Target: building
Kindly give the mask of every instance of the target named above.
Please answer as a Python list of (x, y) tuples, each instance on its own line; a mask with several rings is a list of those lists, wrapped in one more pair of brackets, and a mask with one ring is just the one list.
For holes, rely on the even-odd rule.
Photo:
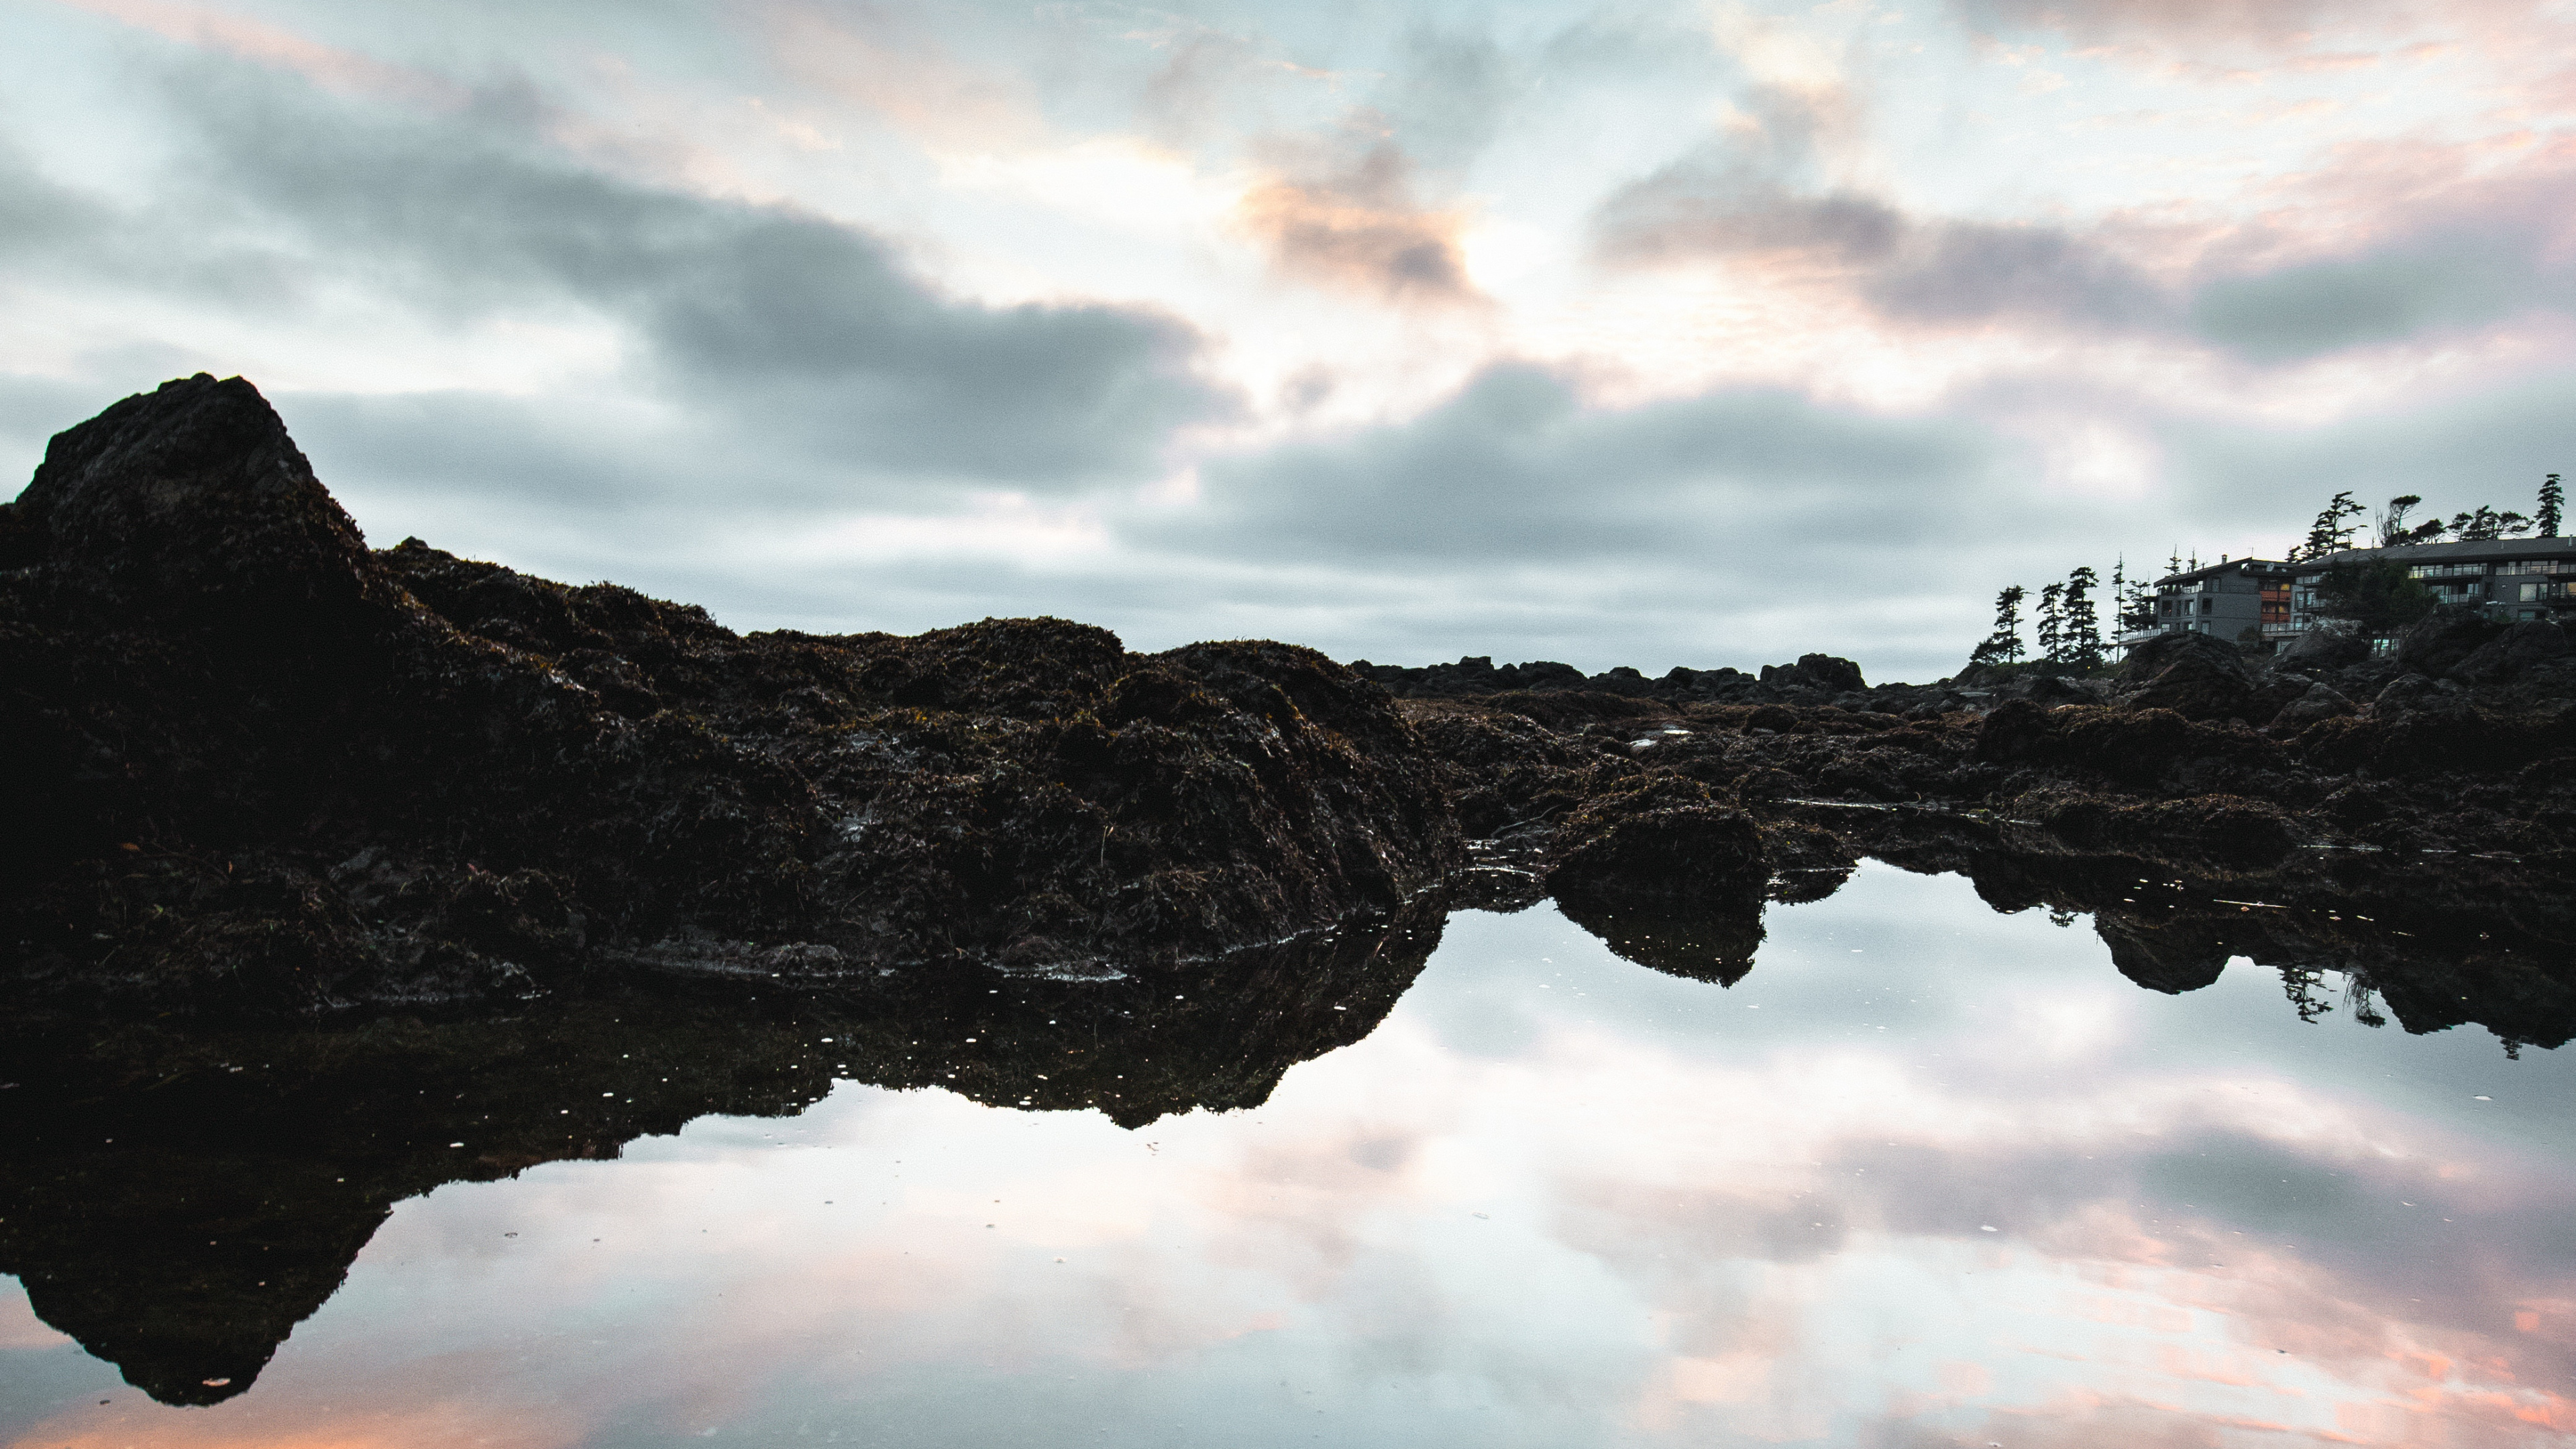
[(2293, 564), (2253, 559), (2229, 561), (2166, 577), (2156, 583), (2154, 627), (2121, 633), (2117, 642), (2125, 648), (2167, 632), (2198, 632), (2241, 643), (2258, 639), (2276, 649), (2325, 621), (2313, 612), (2325, 573), (2336, 565), (2391, 560), (2403, 563), (2440, 603), (2481, 607), (2500, 622), (2553, 618), (2576, 626), (2576, 537), (2535, 537), (2350, 549)]
[(2164, 633), (2191, 632), (2209, 634), (2232, 643), (2283, 638), (2294, 620), (2292, 607), (2294, 566), (2280, 561), (2246, 559), (2228, 561), (2164, 577), (2155, 585), (2154, 626), (2122, 633), (2117, 642), (2126, 648)]
[(2317, 589), (2327, 570), (2337, 565), (2387, 560), (2401, 562), (2441, 603), (2478, 606), (2499, 621), (2547, 619), (2576, 622), (2576, 537), (2529, 537), (2425, 544), (2382, 549), (2351, 549), (2297, 564), (2292, 582), (2290, 618), (2280, 637), (2295, 636), (2319, 623), (2313, 612)]

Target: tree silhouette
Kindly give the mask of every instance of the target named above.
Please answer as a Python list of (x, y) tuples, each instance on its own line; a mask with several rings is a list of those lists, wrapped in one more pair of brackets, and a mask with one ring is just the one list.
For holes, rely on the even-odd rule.
[(2065, 585), (2053, 582), (2042, 588), (2036, 620), (2036, 638), (2040, 658), (2050, 664), (2064, 664), (2063, 601)]
[(2302, 558), (2314, 559), (2344, 550), (2360, 526), (2346, 521), (2367, 515), (2368, 510), (2353, 500), (2349, 490), (2336, 493), (2318, 516), (2302, 544), (2291, 552), (2292, 562)]
[(2558, 537), (2562, 519), (2563, 493), (2559, 473), (2550, 473), (2546, 477), (2539, 491), (2536, 517), (2533, 522), (2533, 534), (2542, 537)]
[(2448, 526), (2459, 541), (2480, 541), (2522, 535), (2530, 526), (2530, 520), (2516, 512), (2496, 510), (2489, 506), (2481, 505), (2473, 511), (2464, 511), (2455, 515)]
[(2013, 585), (2002, 590), (1997, 597), (1994, 633), (1978, 644), (1972, 653), (1970, 664), (2007, 664), (2019, 662), (2025, 653), (2019, 633), (2019, 607), (2026, 594), (2024, 587)]
[(2097, 573), (2088, 566), (2080, 566), (2072, 571), (2063, 589), (2062, 604), (2061, 645), (2064, 663), (2089, 670), (2103, 663), (2103, 644), (2092, 593), (2098, 581)]

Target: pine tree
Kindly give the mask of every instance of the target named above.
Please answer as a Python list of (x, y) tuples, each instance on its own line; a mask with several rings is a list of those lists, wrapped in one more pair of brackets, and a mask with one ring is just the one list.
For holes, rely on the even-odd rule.
[(2036, 636), (2040, 659), (2050, 664), (2064, 664), (2063, 608), (2062, 603), (2065, 585), (2051, 582), (2042, 588), (2036, 620)]
[(2336, 493), (2318, 516), (2302, 544), (2292, 552), (2292, 560), (2320, 558), (2347, 548), (2353, 535), (2359, 531), (2359, 526), (2345, 520), (2368, 515), (2368, 510), (2353, 499), (2349, 490)]
[(2103, 644), (2092, 593), (2098, 582), (2098, 574), (2088, 566), (2080, 566), (2072, 571), (2063, 589), (2062, 604), (2062, 638), (2063, 662), (2087, 670), (2099, 667), (2103, 661)]
[(2014, 584), (1998, 594), (1994, 632), (1985, 640), (1980, 642), (1972, 653), (1971, 664), (2008, 664), (2020, 661), (2024, 652), (2019, 630), (2019, 607), (2026, 594), (2025, 588)]
[(2537, 512), (2534, 522), (2533, 534), (2542, 537), (2558, 537), (2562, 519), (2563, 493), (2559, 473), (2552, 473), (2547, 475), (2539, 491)]
[(2522, 535), (2532, 522), (2514, 511), (2499, 511), (2489, 506), (2482, 505), (2473, 511), (2464, 511), (2455, 515), (2448, 526), (2460, 541), (2480, 541)]

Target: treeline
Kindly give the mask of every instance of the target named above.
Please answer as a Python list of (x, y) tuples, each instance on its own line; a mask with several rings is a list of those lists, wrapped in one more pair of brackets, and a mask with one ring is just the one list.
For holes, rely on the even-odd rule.
[[(2064, 582), (2052, 582), (2042, 587), (2035, 613), (2036, 656), (2027, 653), (2021, 637), (2021, 610), (2029, 592), (2020, 585), (2008, 586), (1997, 595), (1994, 632), (1972, 650), (1971, 665), (2016, 665), (2035, 662), (2077, 671), (2090, 671), (2107, 663), (2106, 648), (2094, 596), (2100, 577), (2089, 565), (2075, 568)], [(2112, 596), (2116, 604), (2129, 596), (2123, 563), (2115, 565)]]
[[(2525, 537), (2558, 537), (2563, 520), (2564, 492), (2560, 474), (2550, 473), (2540, 485), (2533, 516), (2482, 504), (2446, 519), (2414, 517), (2424, 500), (2413, 493), (2393, 497), (2375, 514), (2346, 491), (2335, 493), (2302, 541), (2286, 553), (2287, 562), (2311, 561), (2358, 548)], [(2087, 565), (2040, 589), (2035, 615), (2035, 649), (2024, 644), (2022, 610), (2031, 595), (2018, 584), (1997, 594), (1994, 631), (1971, 651), (1971, 665), (2042, 665), (2074, 673), (2105, 667), (2109, 654), (2094, 596), (2101, 583), (2098, 573)], [(2383, 630), (2412, 622), (2435, 607), (2436, 597), (2395, 560), (2379, 559), (2329, 566), (2316, 586), (2311, 613), (2347, 620), (2366, 630)], [(2124, 558), (2115, 563), (2109, 593), (2114, 635), (2157, 628), (2156, 595), (2149, 581), (2128, 579)], [(2166, 562), (2167, 576), (2200, 568), (2198, 556), (2185, 559), (2178, 550)], [(2366, 531), (2371, 543), (2355, 542)]]
[(2413, 493), (2392, 497), (2375, 517), (2347, 491), (2336, 493), (2316, 519), (2305, 539), (2286, 555), (2289, 563), (2310, 560), (2359, 546), (2353, 540), (2367, 529), (2374, 537), (2373, 547), (2388, 547), (2439, 542), (2467, 542), (2519, 537), (2559, 537), (2564, 500), (2560, 474), (2548, 473), (2538, 491), (2534, 517), (2485, 505), (2456, 513), (2449, 521), (2436, 516), (2416, 523), (2412, 514), (2424, 501)]

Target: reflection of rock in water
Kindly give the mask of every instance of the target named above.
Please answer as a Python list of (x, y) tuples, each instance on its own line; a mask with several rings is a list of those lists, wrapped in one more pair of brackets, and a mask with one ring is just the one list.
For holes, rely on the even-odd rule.
[(1717, 803), (1706, 786), (1688, 777), (1667, 776), (1590, 799), (1568, 817), (1549, 845), (1545, 884), (1564, 914), (1627, 959), (1667, 973), (1729, 985), (1747, 973), (1762, 936), (1762, 895), (1770, 874), (1763, 831), (1746, 812)]
[(1989, 906), (2008, 913), (2040, 907), (2089, 914), (2120, 971), (2145, 988), (2171, 993), (2207, 987), (2234, 957), (2277, 971), (2304, 1016), (2332, 1010), (2312, 989), (2321, 971), (2348, 977), (2358, 1020), (2378, 1017), (2366, 1004), (2374, 994), (2407, 1032), (2419, 1034), (2470, 1023), (2484, 1025), (2512, 1051), (2526, 1045), (2557, 1047), (2576, 1035), (2576, 892), (2548, 867), (2468, 856), (2396, 856), (2337, 851), (2296, 851), (2263, 869), (2179, 868), (2170, 861), (2072, 850), (2043, 832), (1940, 813), (1810, 809), (1803, 815), (1833, 830), (1856, 850), (1911, 871), (1964, 873)]
[[(2206, 930), (2177, 929), (2173, 926), (2150, 927), (2128, 918), (2104, 915), (2096, 917), (2096, 930), (2109, 949), (2114, 966), (2137, 985), (2169, 995), (2205, 988), (2218, 980), (2229, 956), (2223, 945), (2213, 942)], [(2206, 925), (2195, 919), (2190, 926)]]
[(886, 977), (880, 989), (814, 996), (710, 982), (555, 1001), (516, 1018), (470, 1021), (377, 1020), (324, 1030), (112, 1028), (16, 1017), (0, 1041), (19, 1085), (0, 1094), (0, 1270), (20, 1276), (36, 1312), (166, 1404), (210, 1404), (244, 1392), (294, 1326), (326, 1301), (394, 1203), (452, 1181), (497, 1179), (550, 1160), (612, 1158), (635, 1136), (673, 1132), (701, 1114), (788, 1116), (821, 1099), (837, 1077), (897, 1088), (939, 1086), (996, 1105), (1055, 1111), (1095, 1107), (1129, 1128), (1190, 1108), (1241, 1109), (1264, 1102), (1288, 1066), (1365, 1037), (1415, 977), (1439, 938), (1440, 913), (1421, 908), (1185, 968), (1103, 982), (946, 971)]
[(1752, 969), (1754, 956), (1765, 935), (1759, 898), (1750, 901), (1718, 899), (1697, 910), (1688, 905), (1607, 907), (1594, 902), (1558, 902), (1562, 914), (1604, 942), (1622, 958), (1667, 974), (1732, 986)]

